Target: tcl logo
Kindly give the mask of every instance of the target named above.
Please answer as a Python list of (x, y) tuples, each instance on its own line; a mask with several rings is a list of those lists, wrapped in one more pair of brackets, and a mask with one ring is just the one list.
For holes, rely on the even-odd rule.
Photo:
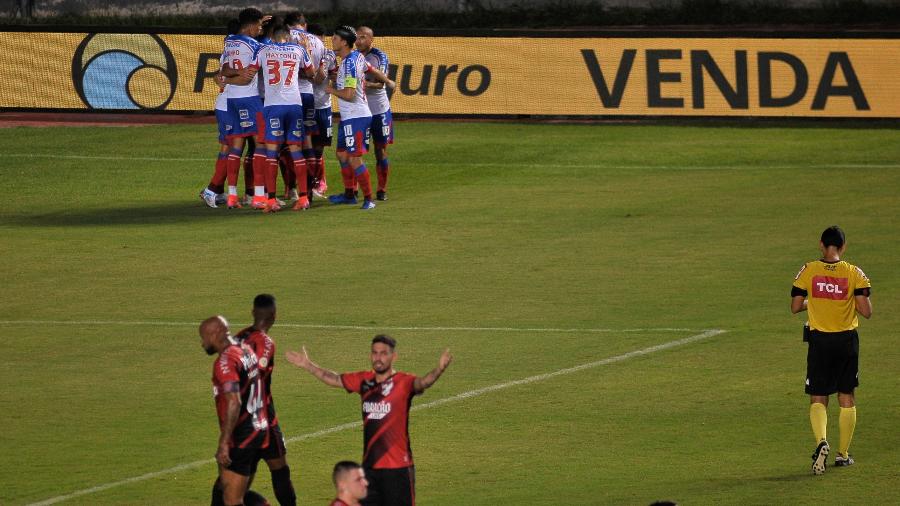
[(848, 288), (848, 278), (838, 278), (826, 276), (814, 276), (812, 280), (812, 297), (839, 300), (843, 300), (847, 298)]

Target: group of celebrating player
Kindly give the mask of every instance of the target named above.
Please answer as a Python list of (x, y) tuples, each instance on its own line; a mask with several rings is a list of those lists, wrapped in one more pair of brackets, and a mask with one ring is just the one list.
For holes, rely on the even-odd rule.
[[(220, 316), (209, 317), (200, 324), (201, 345), (209, 355), (219, 354), (213, 366), (212, 382), (220, 429), (216, 458), (220, 471), (212, 492), (212, 506), (265, 506), (269, 503), (260, 495), (249, 490), (260, 460), (264, 460), (270, 469), (273, 489), (280, 506), (296, 505), (296, 495), (287, 461), (284, 437), (272, 397), (271, 382), (275, 361), (275, 344), (268, 333), (276, 319), (275, 297), (261, 293), (253, 301), (253, 324), (232, 337), (227, 320)], [(415, 506), (415, 471), (409, 439), (408, 418), (413, 397), (422, 393), (436, 382), (453, 360), (448, 349), (443, 351), (435, 368), (422, 377), (394, 370), (396, 340), (386, 335), (376, 335), (372, 341), (370, 351), (372, 370), (340, 374), (320, 367), (310, 360), (305, 347), (285, 355), (289, 362), (305, 370), (327, 385), (361, 395), (364, 437), (363, 464), (347, 461), (337, 462), (332, 476), (337, 496), (331, 506), (357, 506), (361, 504), (387, 506)]]
[[(268, 212), (280, 211), (286, 202), (277, 198), (277, 181), (280, 168), (285, 190), (285, 200), (294, 201), (293, 210), (307, 210), (314, 196), (323, 198), (327, 190), (323, 149), (332, 144), (332, 94), (337, 98), (340, 120), (337, 131), (337, 155), (345, 192), (327, 197), (332, 204), (356, 204), (359, 191), (363, 197), (362, 209), (375, 209), (375, 200), (385, 200), (390, 167), (386, 147), (394, 142), (392, 115), (387, 91), (396, 85), (388, 76), (388, 58), (384, 52), (373, 46), (374, 34), (371, 28), (343, 26), (336, 28), (331, 39), (333, 50), (325, 48), (323, 26), (308, 22), (298, 11), (282, 17), (266, 15), (254, 8), (246, 8), (229, 25), (217, 77), (221, 92), (216, 101), (215, 111), (218, 124), (220, 149), (212, 178), (199, 197), (211, 208), (223, 203), (230, 209), (248, 206)], [(377, 176), (377, 188), (374, 199), (369, 171), (362, 158), (368, 151), (370, 138), (374, 138)], [(238, 175), (243, 165), (246, 197), (241, 201), (237, 193)]]

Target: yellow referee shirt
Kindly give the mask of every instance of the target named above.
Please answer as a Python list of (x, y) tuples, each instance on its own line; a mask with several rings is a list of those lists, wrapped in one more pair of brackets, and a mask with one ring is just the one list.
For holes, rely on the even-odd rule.
[(818, 260), (804, 264), (794, 279), (792, 295), (802, 294), (807, 297), (807, 307), (810, 329), (826, 332), (840, 332), (858, 328), (858, 322), (854, 295), (867, 295), (871, 285), (869, 280), (861, 269), (845, 261), (829, 262)]

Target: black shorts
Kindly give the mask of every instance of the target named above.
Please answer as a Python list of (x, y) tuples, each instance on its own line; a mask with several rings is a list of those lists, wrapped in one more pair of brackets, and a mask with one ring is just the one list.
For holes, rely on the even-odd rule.
[(415, 470), (414, 465), (406, 468), (390, 469), (365, 469), (366, 478), (369, 483), (367, 497), (360, 503), (365, 506), (415, 506)]
[(269, 445), (260, 451), (260, 457), (264, 460), (271, 460), (286, 456), (286, 448), (282, 431), (279, 424), (269, 427)]
[(811, 330), (809, 338), (809, 345), (807, 357), (807, 367), (805, 393), (812, 395), (827, 396), (836, 392), (845, 393), (852, 393), (858, 385), (858, 370), (859, 338), (856, 330), (830, 333)]
[(226, 469), (243, 476), (252, 476), (256, 471), (257, 465), (260, 459), (263, 449), (257, 448), (242, 448), (232, 447), (229, 454), (232, 463), (226, 467)]

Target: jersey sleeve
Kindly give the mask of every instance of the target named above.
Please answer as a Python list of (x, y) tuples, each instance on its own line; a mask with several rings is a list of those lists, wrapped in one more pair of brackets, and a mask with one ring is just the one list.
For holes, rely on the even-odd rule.
[(348, 393), (360, 393), (364, 377), (364, 372), (357, 372), (355, 373), (345, 373), (340, 376), (342, 384)]
[(386, 53), (382, 51), (378, 55), (378, 67), (383, 73), (387, 75), (389, 70), (389, 61)]
[(410, 374), (405, 374), (404, 379), (405, 385), (409, 392), (408, 397), (413, 397), (420, 394), (425, 392), (415, 392), (415, 383), (417, 376)]
[(341, 70), (337, 84), (337, 90), (348, 89), (354, 89), (357, 87), (358, 81), (357, 69), (354, 61), (347, 57), (342, 63)]
[(810, 287), (810, 271), (808, 268), (808, 264), (804, 264), (800, 269), (795, 278), (793, 284), (792, 295), (797, 294), (797, 290), (803, 291), (802, 295), (806, 295)]
[(312, 68), (313, 64), (309, 53), (305, 47), (299, 45), (300, 51), (300, 62), (301, 66), (305, 69)]
[(214, 365), (213, 377), (216, 383), (221, 386), (223, 392), (235, 392), (239, 391), (239, 384), (240, 380), (239, 371), (240, 360), (232, 353), (233, 348), (230, 348), (222, 353)]
[(858, 267), (854, 266), (853, 270), (854, 284), (854, 295), (862, 295), (869, 296), (871, 289), (871, 282), (864, 272)]

